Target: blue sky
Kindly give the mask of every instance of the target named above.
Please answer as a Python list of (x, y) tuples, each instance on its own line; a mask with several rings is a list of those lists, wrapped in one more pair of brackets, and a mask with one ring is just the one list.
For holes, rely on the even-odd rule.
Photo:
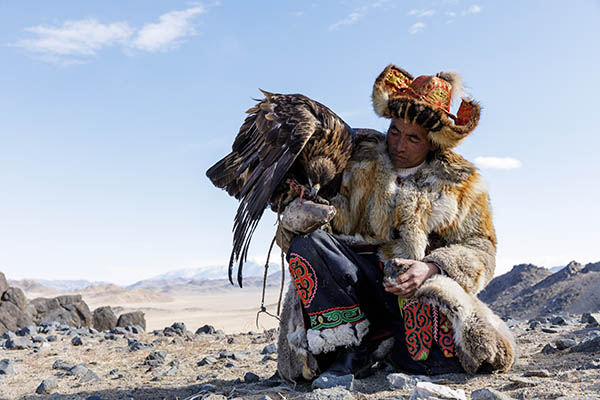
[[(598, 133), (600, 2), (587, 0), (568, 3), (556, 1), (402, 1), (248, 2), (126, 1), (82, 2), (74, 1), (0, 2), (0, 268), (9, 278), (92, 279), (129, 283), (174, 269), (225, 263), (230, 253), (232, 220), (238, 203), (210, 185), (204, 171), (227, 152), (253, 98), (260, 96), (259, 87), (270, 91), (303, 93), (329, 106), (352, 126), (385, 130), (389, 121), (376, 117), (369, 102), (373, 80), (391, 62), (417, 75), (449, 70), (460, 72), (472, 96), (485, 107), (478, 128), (456, 151), (479, 164), (490, 188), (499, 244), (497, 273), (505, 272), (516, 263), (527, 262), (550, 267), (575, 259), (581, 262), (600, 261), (599, 238)], [(254, 238), (250, 255), (255, 260), (263, 260), (274, 231), (274, 218), (269, 211)]]

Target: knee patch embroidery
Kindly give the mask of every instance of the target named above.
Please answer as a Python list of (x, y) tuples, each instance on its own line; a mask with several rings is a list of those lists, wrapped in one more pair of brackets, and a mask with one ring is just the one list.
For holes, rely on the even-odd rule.
[(365, 319), (365, 316), (360, 309), (359, 304), (346, 307), (337, 307), (313, 313), (309, 313), (311, 329), (319, 330), (333, 328), (343, 324), (355, 324), (361, 322)]
[(317, 290), (317, 278), (314, 270), (308, 261), (296, 253), (291, 253), (289, 260), (289, 268), (291, 275), (304, 307), (308, 308), (313, 299)]

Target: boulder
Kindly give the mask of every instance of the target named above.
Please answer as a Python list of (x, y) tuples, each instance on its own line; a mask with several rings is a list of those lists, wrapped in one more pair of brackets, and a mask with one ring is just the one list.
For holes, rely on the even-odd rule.
[(35, 323), (39, 325), (40, 323), (47, 322), (56, 321), (63, 324), (71, 326), (91, 326), (93, 322), (93, 318), (88, 306), (83, 300), (81, 295), (64, 295), (53, 298), (36, 298), (31, 301), (29, 307)]
[(105, 306), (97, 308), (93, 311), (93, 328), (99, 331), (103, 331), (110, 330), (114, 329), (117, 325), (117, 318), (115, 314), (110, 306)]
[(22, 289), (14, 287), (8, 287), (3, 293), (1, 298), (3, 302), (9, 302), (13, 304), (22, 311), (26, 311), (27, 307), (27, 300), (24, 293)]
[(5, 276), (1, 271), (0, 273), (0, 296), (9, 288), (8, 283)]
[(412, 392), (409, 400), (426, 400), (430, 399), (447, 400), (467, 400), (464, 390), (460, 389), (455, 390), (443, 385), (434, 384), (429, 382), (418, 382)]
[(120, 315), (117, 322), (117, 327), (137, 326), (141, 326), (145, 332), (146, 327), (146, 323), (144, 313), (140, 311), (136, 311), (127, 313)]
[(31, 314), (29, 312), (21, 310), (18, 306), (8, 301), (0, 301), (0, 332), (12, 331), (16, 331), (26, 326), (34, 324)]

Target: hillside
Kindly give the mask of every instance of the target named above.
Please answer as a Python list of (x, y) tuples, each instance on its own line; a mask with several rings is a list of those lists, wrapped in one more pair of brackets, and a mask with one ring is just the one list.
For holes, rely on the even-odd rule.
[(553, 273), (546, 269), (530, 265), (517, 265), (509, 272), (493, 279), (485, 290), (480, 293), (479, 298), (489, 304), (492, 309), (502, 316), (520, 319), (526, 319), (553, 314), (576, 314), (586, 312), (594, 312), (600, 310), (600, 262), (587, 264), (585, 267), (573, 261), (566, 266)]

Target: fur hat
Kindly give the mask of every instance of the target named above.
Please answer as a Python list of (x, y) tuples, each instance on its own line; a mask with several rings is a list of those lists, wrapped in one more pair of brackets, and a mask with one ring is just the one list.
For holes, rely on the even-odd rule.
[(462, 83), (458, 74), (445, 72), (441, 72), (434, 76), (420, 76), (416, 78), (404, 70), (390, 63), (375, 81), (372, 96), (374, 110), (379, 115), (386, 118), (400, 118), (409, 123), (416, 123), (428, 129), (430, 140), (443, 149), (449, 149), (458, 145), (469, 134), (476, 128), (480, 116), (481, 106), (476, 101), (462, 97), (462, 101), (456, 116), (450, 113), (450, 107), (453, 91), (456, 95), (462, 91)]

